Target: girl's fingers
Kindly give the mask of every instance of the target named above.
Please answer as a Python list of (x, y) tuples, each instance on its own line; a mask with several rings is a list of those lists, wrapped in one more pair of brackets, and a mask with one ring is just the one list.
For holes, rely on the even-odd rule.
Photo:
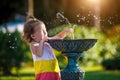
[(71, 27), (69, 30), (70, 33), (73, 33), (74, 31)]

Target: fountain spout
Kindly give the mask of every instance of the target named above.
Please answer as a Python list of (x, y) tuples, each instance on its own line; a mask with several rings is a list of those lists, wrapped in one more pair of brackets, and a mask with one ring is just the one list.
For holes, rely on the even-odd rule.
[(59, 18), (66, 22), (68, 24), (70, 24), (69, 20), (63, 15), (59, 12), (56, 14), (57, 18)]

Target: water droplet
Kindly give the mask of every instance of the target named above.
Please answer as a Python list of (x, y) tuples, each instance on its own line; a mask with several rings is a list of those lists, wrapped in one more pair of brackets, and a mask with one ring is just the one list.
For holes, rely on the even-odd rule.
[(107, 21), (111, 24), (113, 23), (109, 20)]
[(87, 15), (90, 16), (90, 14)]
[(95, 17), (93, 18), (97, 20), (98, 18), (96, 15), (92, 16)]
[(86, 17), (83, 16), (81, 19), (84, 21), (85, 21)]
[(10, 36), (12, 34), (9, 33), (8, 35)]
[(14, 49), (14, 46), (11, 48)]
[(17, 39), (18, 38), (15, 38), (15, 42)]
[(76, 14), (76, 17), (80, 17), (79, 13), (77, 16)]
[(80, 22), (80, 20), (77, 21)]
[(11, 46), (8, 47), (11, 48)]

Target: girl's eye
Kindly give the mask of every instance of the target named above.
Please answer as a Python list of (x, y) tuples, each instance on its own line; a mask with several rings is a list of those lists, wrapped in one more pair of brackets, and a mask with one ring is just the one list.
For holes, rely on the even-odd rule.
[(38, 31), (41, 32), (42, 32), (42, 30)]

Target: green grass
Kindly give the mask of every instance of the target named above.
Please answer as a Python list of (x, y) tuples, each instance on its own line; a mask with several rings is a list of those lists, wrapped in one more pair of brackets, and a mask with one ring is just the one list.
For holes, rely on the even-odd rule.
[[(104, 70), (101, 66), (96, 66), (98, 67), (81, 67), (84, 71), (85, 69), (85, 76), (84, 80), (120, 80), (120, 71), (115, 70), (117, 71), (108, 71)], [(24, 68), (20, 69), (18, 76), (0, 76), (0, 80), (35, 80), (34, 74), (34, 70), (33, 67), (28, 68), (27, 66), (26, 68)]]
[(85, 79), (83, 80), (120, 80), (120, 71), (89, 71), (91, 72), (86, 72), (85, 75)]
[(120, 80), (120, 71), (115, 70), (117, 71), (111, 71), (105, 70), (100, 66), (94, 66), (92, 67), (83, 67), (83, 68), (85, 71), (85, 76), (84, 80)]
[[(20, 69), (18, 74), (16, 75), (18, 76), (0, 76), (0, 80), (35, 80), (35, 79), (34, 75), (35, 77), (34, 72), (34, 68), (32, 67), (25, 67)], [(15, 73), (14, 68), (12, 72)]]

